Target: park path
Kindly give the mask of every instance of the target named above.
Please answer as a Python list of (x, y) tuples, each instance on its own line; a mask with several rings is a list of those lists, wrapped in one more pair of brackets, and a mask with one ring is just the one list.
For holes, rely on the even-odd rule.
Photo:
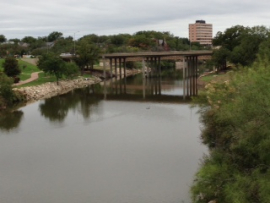
[[(36, 80), (40, 77), (38, 75), (41, 71), (40, 72), (36, 72), (32, 73), (30, 78), (26, 80), (22, 81), (21, 81), (18, 83), (13, 84), (13, 86), (17, 86), (22, 85)], [(28, 58), (21, 58), (21, 60), (29, 63), (35, 65), (37, 65), (37, 60), (35, 57), (34, 59)]]
[(34, 81), (38, 79), (40, 77), (38, 75), (41, 71), (40, 72), (36, 72), (32, 73), (30, 78), (26, 80), (22, 81), (21, 81), (18, 83), (13, 84), (13, 86), (17, 86), (21, 85)]

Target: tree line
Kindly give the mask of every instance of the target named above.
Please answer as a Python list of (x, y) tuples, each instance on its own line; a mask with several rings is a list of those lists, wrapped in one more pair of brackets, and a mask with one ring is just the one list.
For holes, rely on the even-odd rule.
[[(79, 45), (81, 41), (87, 42), (87, 43), (97, 47), (104, 53), (124, 52), (145, 51), (156, 51), (169, 50), (176, 51), (194, 49), (202, 49), (206, 48), (197, 43), (190, 44), (188, 38), (183, 38), (175, 36), (169, 32), (147, 31), (140, 31), (133, 34), (101, 35), (92, 34), (86, 35), (76, 40), (71, 36), (64, 37), (62, 32), (54, 31), (47, 36), (39, 37), (26, 36), (21, 39), (9, 39), (8, 41), (4, 35), (0, 35), (0, 58), (9, 55), (24, 55), (22, 54), (40, 55), (47, 52), (49, 50), (56, 54), (65, 53), (69, 53), (73, 54)], [(74, 45), (76, 46), (74, 49)]]
[(223, 32), (218, 32), (213, 39), (213, 46), (217, 48), (214, 52), (211, 63), (219, 69), (224, 69), (230, 64), (237, 67), (250, 66), (253, 64), (257, 57), (259, 51), (261, 46), (266, 46), (263, 44), (268, 43), (270, 35), (270, 30), (264, 26), (245, 27), (240, 25), (237, 25), (227, 29)]

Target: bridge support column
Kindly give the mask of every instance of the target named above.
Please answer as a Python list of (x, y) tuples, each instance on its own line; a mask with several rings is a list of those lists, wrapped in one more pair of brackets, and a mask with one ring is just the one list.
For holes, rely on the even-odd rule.
[(195, 75), (195, 58), (197, 58), (193, 56), (192, 59), (192, 77), (191, 75), (192, 79), (192, 94), (190, 95), (194, 96), (195, 94), (195, 88), (196, 90), (195, 83), (195, 78), (196, 80)]
[(122, 80), (121, 82), (122, 76), (122, 61), (120, 57), (119, 59), (119, 64), (120, 78), (119, 82), (120, 84), (120, 94), (122, 94)]
[(115, 72), (115, 91), (117, 95), (118, 93), (118, 89), (117, 80), (118, 76), (117, 69), (117, 58), (114, 58)]
[(117, 58), (114, 58), (115, 72), (115, 74), (116, 80), (118, 76), (117, 71)]
[(196, 86), (195, 94), (197, 97), (198, 93), (198, 58), (196, 55), (195, 66), (195, 88)]
[(112, 80), (113, 75), (112, 74), (112, 59), (110, 57), (110, 63), (109, 61), (110, 65), (110, 77)]
[(126, 69), (126, 58), (123, 58), (123, 62), (124, 74), (124, 93), (126, 93), (126, 76), (127, 78)]
[(143, 99), (145, 99), (145, 87), (146, 89), (145, 85), (146, 87), (145, 80), (146, 80), (145, 75), (145, 60), (143, 57), (142, 64), (142, 71), (143, 85)]
[(186, 70), (187, 74), (186, 72), (187, 76), (186, 74), (187, 82), (187, 96), (190, 96), (190, 70), (191, 64), (190, 57), (187, 57), (187, 72)]
[(104, 99), (105, 101), (107, 97), (107, 93), (106, 80), (106, 63), (104, 55), (102, 58), (103, 60), (103, 70), (104, 84)]

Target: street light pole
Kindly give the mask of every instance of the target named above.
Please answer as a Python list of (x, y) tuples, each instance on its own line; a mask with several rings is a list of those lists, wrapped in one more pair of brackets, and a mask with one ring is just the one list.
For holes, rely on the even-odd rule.
[(74, 51), (73, 55), (75, 55), (75, 34), (79, 32), (80, 31), (78, 31), (74, 33), (74, 39), (73, 37), (74, 43)]
[(46, 38), (47, 40), (46, 45), (47, 53), (48, 55), (48, 35)]

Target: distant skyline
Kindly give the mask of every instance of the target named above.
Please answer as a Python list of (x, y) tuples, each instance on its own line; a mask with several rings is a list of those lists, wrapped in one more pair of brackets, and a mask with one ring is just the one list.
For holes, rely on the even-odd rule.
[(269, 13), (270, 3), (268, 0), (261, 0), (253, 1), (249, 0), (241, 1), (225, 0), (227, 1), (213, 0), (198, 1), (192, 0), (170, 0), (164, 1), (136, 0), (90, 0), (48, 0), (44, 1), (38, 0), (10, 0), (0, 2), (0, 34), (4, 34), (7, 39), (17, 38), (21, 39), (26, 36), (41, 37), (46, 36), (54, 31), (62, 32), (64, 37), (73, 36), (77, 39), (88, 34), (107, 35), (122, 34), (126, 33), (131, 34), (144, 30), (167, 31), (176, 36), (188, 38), (188, 25), (198, 20), (204, 20), (208, 23), (213, 24), (213, 38), (218, 31), (222, 31), (235, 25), (252, 26), (262, 26), (270, 27), (270, 11)]

